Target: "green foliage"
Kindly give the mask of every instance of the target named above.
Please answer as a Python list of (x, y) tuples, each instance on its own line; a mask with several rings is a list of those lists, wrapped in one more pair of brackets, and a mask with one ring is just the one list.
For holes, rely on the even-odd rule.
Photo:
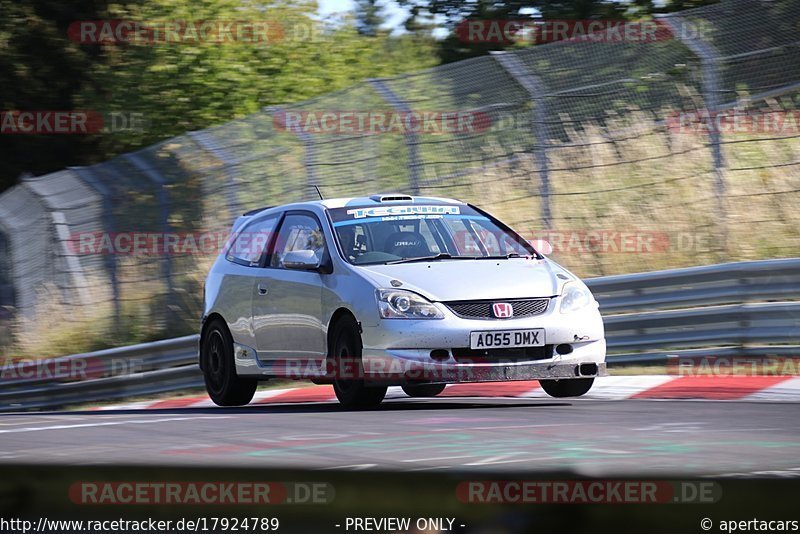
[[(84, 50), (67, 39), (66, 29), (72, 20), (92, 17), (94, 4), (91, 0), (18, 2), (13, 0), (0, 0), (0, 110), (66, 110), (86, 108), (87, 103), (80, 100), (79, 94), (90, 93), (92, 81), (85, 75), (93, 62), (100, 60), (97, 50)], [(96, 139), (86, 137), (62, 136), (0, 135), (0, 191), (12, 185), (23, 171), (39, 174), (90, 159), (96, 150)]]
[[(394, 37), (383, 31), (368, 35), (358, 33), (354, 19), (335, 24), (317, 20), (315, 2), (304, 0), (257, 4), (232, 0), (151, 0), (115, 3), (99, 7), (89, 0), (66, 3), (54, 0), (43, 0), (21, 5), (9, 0), (0, 0), (0, 66), (5, 77), (0, 96), (3, 109), (85, 109), (103, 112), (139, 113), (147, 127), (104, 135), (82, 136), (18, 136), (3, 143), (0, 155), (5, 164), (0, 170), (0, 190), (12, 184), (21, 172), (46, 173), (70, 165), (94, 163), (188, 131), (202, 129), (250, 114), (265, 106), (299, 101), (355, 84), (364, 78), (387, 76), (429, 67), (437, 63), (434, 40), (412, 35)], [(265, 42), (213, 42), (80, 44), (67, 39), (69, 23), (82, 20), (183, 21), (231, 21), (266, 22), (277, 31)]]
[(612, 20), (636, 20), (660, 13), (671, 12), (716, 3), (720, 0), (666, 0), (660, 3), (649, 0), (547, 0), (539, 2), (531, 2), (527, 0), (476, 0), (468, 2), (461, 0), (397, 0), (399, 4), (408, 10), (410, 15), (405, 24), (406, 29), (413, 33), (428, 34), (433, 30), (447, 30), (447, 35), (439, 41), (438, 53), (442, 63), (448, 63), (483, 55), (519, 45), (519, 43), (479, 42), (467, 42), (457, 36), (455, 30), (458, 24), (466, 20), (537, 20), (541, 19), (558, 20), (585, 20), (589, 19)]

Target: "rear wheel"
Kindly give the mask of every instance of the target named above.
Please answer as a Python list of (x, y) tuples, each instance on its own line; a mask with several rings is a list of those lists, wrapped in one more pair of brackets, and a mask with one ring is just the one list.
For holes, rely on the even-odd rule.
[(337, 398), (343, 407), (350, 409), (359, 409), (374, 408), (381, 403), (387, 391), (387, 386), (371, 386), (365, 383), (362, 362), (362, 346), (357, 323), (352, 317), (344, 317), (337, 322), (332, 336), (333, 342), (330, 356), (333, 360), (334, 370), (333, 387)]
[(594, 382), (594, 378), (583, 378), (581, 379), (543, 380), (539, 380), (540, 385), (545, 392), (552, 397), (559, 398), (582, 396), (590, 390)]
[(220, 406), (242, 406), (248, 404), (254, 396), (257, 386), (257, 380), (239, 377), (236, 373), (233, 355), (233, 343), (229, 331), (222, 321), (214, 320), (208, 327), (201, 345), (201, 352), (205, 385), (209, 396), (214, 403)]
[(443, 392), (447, 384), (408, 384), (402, 386), (403, 391), (410, 397), (433, 397)]

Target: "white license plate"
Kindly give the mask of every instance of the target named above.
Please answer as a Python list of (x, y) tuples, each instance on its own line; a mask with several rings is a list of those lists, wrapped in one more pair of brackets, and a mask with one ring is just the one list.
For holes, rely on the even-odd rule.
[(479, 331), (470, 333), (470, 349), (486, 349), (509, 348), (542, 346), (545, 345), (545, 330), (541, 329), (533, 329), (500, 331), (496, 330), (490, 331)]

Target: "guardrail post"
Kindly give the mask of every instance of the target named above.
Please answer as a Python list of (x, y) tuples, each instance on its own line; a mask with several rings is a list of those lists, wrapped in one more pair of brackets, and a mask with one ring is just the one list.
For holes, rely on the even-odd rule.
[[(83, 167), (68, 167), (72, 172), (96, 191), (100, 196), (102, 200), (103, 212), (103, 225), (106, 232), (113, 234), (116, 227), (113, 213), (112, 194), (109, 188), (105, 186), (99, 178), (95, 176), (91, 168)], [(114, 314), (114, 331), (115, 335), (121, 334), (121, 327), (120, 323), (121, 315), (121, 300), (119, 283), (117, 269), (117, 258), (115, 254), (104, 254), (104, 264), (109, 274), (109, 278), (111, 283)]]
[(546, 121), (547, 115), (547, 105), (544, 85), (538, 77), (528, 71), (515, 54), (502, 51), (492, 52), (492, 55), (506, 72), (527, 92), (533, 103), (532, 129), (536, 143), (534, 153), (540, 176), (540, 194), (542, 206), (542, 222), (545, 229), (551, 229), (552, 223), (549, 166), (549, 160), (547, 152), (548, 144), (548, 133)]
[[(412, 129), (407, 129), (404, 133), (408, 154), (409, 183), (412, 195), (419, 195), (420, 191), (420, 169), (422, 165), (419, 155), (419, 135)], [(383, 79), (369, 79), (368, 81), (379, 95), (396, 110), (402, 113), (411, 114), (412, 110), (405, 101), (401, 100), (395, 92), (387, 85)]]
[[(720, 101), (719, 72), (719, 55), (713, 45), (703, 40), (699, 37), (689, 36), (697, 32), (683, 31), (682, 25), (674, 19), (678, 17), (666, 15), (659, 18), (668, 26), (674, 36), (689, 48), (700, 60), (703, 100), (712, 125), (716, 124), (715, 115), (721, 110)], [(714, 187), (717, 204), (720, 238), (720, 259), (724, 260), (728, 258), (727, 211), (725, 200), (726, 188), (723, 171), (724, 161), (722, 150), (720, 133), (713, 125), (709, 130), (708, 134), (714, 169)]]

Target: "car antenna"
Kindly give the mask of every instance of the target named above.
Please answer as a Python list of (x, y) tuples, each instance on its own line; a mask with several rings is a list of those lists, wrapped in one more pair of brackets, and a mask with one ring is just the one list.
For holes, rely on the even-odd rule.
[(324, 198), (321, 192), (319, 187), (315, 184), (312, 185), (316, 191), (318, 195), (320, 200), (324, 200)]

